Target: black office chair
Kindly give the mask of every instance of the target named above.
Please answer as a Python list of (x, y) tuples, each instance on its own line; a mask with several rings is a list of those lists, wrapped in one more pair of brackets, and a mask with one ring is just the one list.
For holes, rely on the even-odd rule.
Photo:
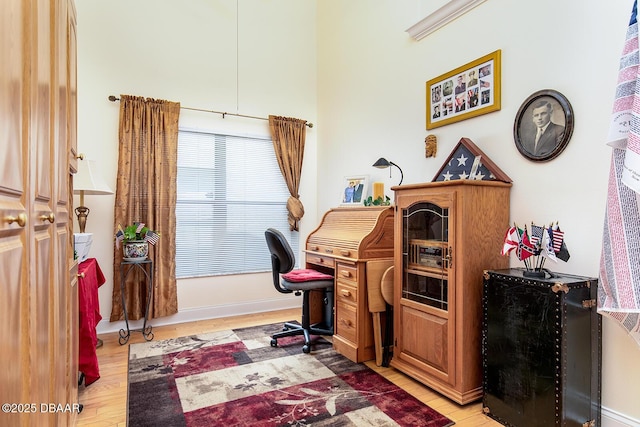
[[(334, 276), (310, 269), (293, 269), (295, 262), (295, 257), (291, 248), (283, 234), (276, 229), (270, 228), (264, 232), (268, 247), (271, 253), (273, 280), (274, 287), (281, 293), (294, 293), (298, 295), (303, 294), (302, 314), (301, 325), (293, 323), (285, 323), (283, 331), (272, 335), (271, 346), (276, 347), (278, 338), (299, 335), (304, 335), (304, 345), (302, 349), (304, 353), (310, 353), (310, 347), (311, 335), (333, 335), (333, 302)], [(323, 292), (324, 312), (324, 318), (322, 322), (310, 325), (309, 298), (312, 291)]]

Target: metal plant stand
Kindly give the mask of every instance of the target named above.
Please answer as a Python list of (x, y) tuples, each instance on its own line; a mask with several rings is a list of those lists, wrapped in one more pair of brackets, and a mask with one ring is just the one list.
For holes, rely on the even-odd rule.
[[(140, 261), (122, 261), (120, 267), (120, 287), (124, 317), (126, 325), (126, 329), (120, 329), (119, 334), (119, 343), (123, 345), (128, 342), (132, 331), (140, 331), (146, 341), (152, 340), (154, 336), (151, 325), (147, 325), (150, 303), (152, 298), (154, 273), (153, 260), (147, 259)], [(130, 330), (129, 325), (125, 293), (125, 285), (128, 274), (137, 269), (141, 270), (145, 276), (148, 288), (146, 306), (143, 327), (139, 329)]]

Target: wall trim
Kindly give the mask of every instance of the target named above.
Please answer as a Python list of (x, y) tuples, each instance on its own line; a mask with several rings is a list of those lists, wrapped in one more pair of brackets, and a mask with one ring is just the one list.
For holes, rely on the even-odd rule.
[(416, 41), (420, 40), (433, 32), (446, 25), (460, 16), (487, 0), (450, 0), (449, 2), (429, 15), (406, 30)]
[(601, 411), (602, 423), (601, 423), (603, 427), (632, 427), (640, 425), (640, 420), (632, 418), (626, 415), (605, 407), (602, 407)]

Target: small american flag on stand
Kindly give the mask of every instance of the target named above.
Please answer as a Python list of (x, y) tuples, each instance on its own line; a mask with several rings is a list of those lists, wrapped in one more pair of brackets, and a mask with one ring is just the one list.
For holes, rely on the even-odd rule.
[(150, 244), (154, 245), (159, 241), (160, 235), (157, 233), (149, 229), (145, 235), (144, 240), (148, 241)]
[(539, 255), (541, 246), (541, 242), (543, 237), (543, 229), (541, 226), (535, 225), (532, 222), (531, 227), (531, 232), (530, 239), (531, 243), (535, 250), (535, 255)]
[(563, 243), (564, 237), (564, 232), (561, 231), (559, 227), (556, 222), (556, 226), (550, 226), (549, 228), (549, 232), (552, 238), (553, 246), (554, 250), (556, 253), (560, 251)]

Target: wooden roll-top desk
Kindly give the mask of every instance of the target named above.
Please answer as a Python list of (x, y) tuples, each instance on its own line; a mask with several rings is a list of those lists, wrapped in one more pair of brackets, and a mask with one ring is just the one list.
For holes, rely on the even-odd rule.
[(394, 231), (394, 210), (392, 206), (374, 207), (340, 207), (329, 210), (323, 217), (320, 224), (309, 236), (306, 243), (306, 266), (335, 275), (334, 335), (333, 340), (334, 349), (355, 362), (370, 360), (375, 357), (375, 353), (371, 314), (368, 310), (366, 264), (370, 260), (393, 259)]

